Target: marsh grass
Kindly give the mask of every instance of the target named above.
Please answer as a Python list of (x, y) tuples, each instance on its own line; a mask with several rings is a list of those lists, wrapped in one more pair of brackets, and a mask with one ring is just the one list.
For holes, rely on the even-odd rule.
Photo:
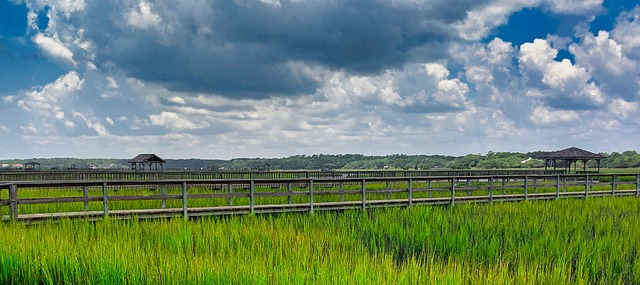
[(586, 200), (569, 200), (510, 203), (500, 203), (493, 205), (457, 205), (453, 207), (421, 207), (323, 213), (313, 215), (295, 214), (220, 217), (185, 221), (181, 219), (142, 221), (134, 219), (127, 221), (106, 220), (94, 223), (80, 220), (38, 225), (0, 224), (3, 239), (0, 245), (0, 283), (29, 284), (357, 284), (588, 284), (636, 284), (640, 282), (640, 235), (640, 200), (633, 198), (593, 198)]

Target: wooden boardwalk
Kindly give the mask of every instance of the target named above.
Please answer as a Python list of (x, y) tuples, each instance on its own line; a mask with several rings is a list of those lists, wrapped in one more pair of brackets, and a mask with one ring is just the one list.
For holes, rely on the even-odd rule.
[(77, 219), (98, 220), (107, 217), (111, 219), (130, 219), (135, 217), (141, 219), (179, 217), (187, 219), (193, 217), (228, 215), (330, 211), (354, 209), (362, 210), (385, 207), (410, 207), (416, 205), (454, 205), (460, 203), (489, 203), (515, 201), (597, 197), (602, 196), (640, 196), (640, 174), (583, 174), (579, 175), (533, 175), (469, 176), (386, 177), (364, 178), (228, 179), (150, 180), (134, 181), (130, 180), (62, 181), (32, 181), (0, 182), (0, 213), (3, 221), (33, 223), (61, 219)]
[(231, 171), (227, 170), (219, 171), (172, 170), (160, 171), (138, 171), (112, 170), (57, 170), (35, 171), (0, 171), (0, 181), (43, 181), (60, 180), (64, 181), (83, 180), (145, 180), (208, 179), (292, 179), (305, 178), (309, 179), (326, 178), (360, 178), (405, 177), (467, 176), (514, 175), (564, 174), (564, 170), (523, 169), (505, 170), (474, 170), (433, 169), (429, 170), (355, 170), (345, 171), (341, 170), (333, 171), (287, 171), (283, 170), (275, 171)]

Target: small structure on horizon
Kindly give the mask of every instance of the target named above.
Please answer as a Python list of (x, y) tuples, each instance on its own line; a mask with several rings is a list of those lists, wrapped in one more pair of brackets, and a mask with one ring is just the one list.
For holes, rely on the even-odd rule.
[(262, 164), (256, 165), (258, 166), (253, 169), (256, 171), (263, 172), (267, 172), (270, 171), (271, 167), (271, 165), (267, 163)]
[(156, 171), (163, 171), (164, 169), (163, 165), (166, 161), (155, 154), (140, 154), (127, 162), (131, 164), (131, 170), (136, 171), (154, 170), (154, 166)]
[(41, 164), (35, 161), (28, 161), (30, 162), (26, 162), (23, 164), (25, 172), (26, 171), (38, 171), (42, 170), (40, 168)]
[(597, 160), (597, 169), (596, 173), (600, 172), (600, 164), (601, 160), (606, 158), (605, 156), (591, 152), (575, 147), (571, 147), (566, 149), (554, 152), (549, 153), (540, 157), (540, 158), (545, 160), (545, 172), (550, 165), (555, 170), (559, 167), (564, 167), (567, 174), (570, 174), (572, 166), (573, 164), (573, 172), (578, 174), (577, 166), (577, 162), (580, 161), (583, 163), (583, 168), (582, 172), (587, 173), (587, 164), (589, 160)]

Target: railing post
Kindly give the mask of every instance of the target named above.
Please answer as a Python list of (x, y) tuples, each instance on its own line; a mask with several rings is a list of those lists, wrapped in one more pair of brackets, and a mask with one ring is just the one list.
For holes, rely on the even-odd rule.
[(528, 199), (528, 176), (525, 175), (524, 180), (524, 200), (527, 201)]
[(590, 185), (589, 176), (588, 174), (584, 174), (586, 175), (585, 178), (585, 200), (588, 196), (588, 193)]
[(412, 185), (412, 180), (413, 179), (409, 178), (408, 183), (408, 204), (410, 208), (412, 205), (412, 196), (413, 192)]
[(493, 177), (491, 177), (493, 176), (489, 177), (489, 196), (490, 204), (493, 204)]
[(612, 191), (611, 195), (614, 196), (615, 196), (615, 192), (617, 189), (617, 175), (615, 174), (613, 174), (612, 179)]
[(9, 215), (10, 219), (12, 222), (16, 220), (18, 216), (17, 189), (17, 185), (15, 184), (11, 184), (9, 188)]
[(228, 198), (228, 206), (233, 206), (233, 197), (231, 197), (232, 193), (233, 195), (233, 189), (232, 184), (230, 181), (227, 185), (228, 194), (230, 195)]
[(506, 195), (506, 183), (505, 178), (502, 178), (501, 185), (502, 189), (501, 191), (502, 195)]
[(639, 173), (636, 177), (636, 197), (639, 197), (640, 195), (640, 175)]
[(363, 211), (366, 210), (366, 180), (364, 179), (362, 179), (361, 184), (361, 195), (362, 209)]
[(339, 184), (339, 190), (340, 192), (339, 201), (342, 202), (344, 201), (344, 185), (342, 181)]
[(166, 194), (166, 185), (164, 184), (162, 185), (161, 186), (161, 194), (163, 197), (161, 201), (161, 208), (164, 209), (166, 208), (166, 198), (164, 197)]
[[(86, 213), (89, 209), (88, 192), (88, 187), (86, 186), (82, 186), (83, 196), (85, 200), (84, 203), (84, 210)], [(84, 178), (84, 173), (83, 175), (83, 180)]]
[(314, 188), (313, 179), (309, 180), (309, 198), (310, 210), (310, 214), (313, 214), (314, 212), (313, 194)]
[(290, 182), (288, 182), (287, 185), (287, 190), (288, 194), (287, 199), (288, 204), (291, 204), (292, 202), (292, 186)]
[(452, 207), (455, 203), (455, 189), (456, 179), (457, 178), (453, 177), (451, 179), (451, 205)]
[(557, 175), (556, 178), (556, 199), (559, 199), (560, 197), (560, 175)]
[(254, 200), (255, 198), (254, 196), (255, 192), (254, 185), (255, 187), (253, 179), (252, 181), (251, 179), (250, 184), (250, 210), (251, 214), (255, 214)]
[(390, 198), (391, 193), (389, 192), (390, 188), (390, 181), (386, 181), (386, 187), (387, 193), (386, 191), (386, 196), (385, 196), (388, 201)]
[(186, 181), (184, 182), (182, 182), (182, 190), (183, 214), (183, 218), (186, 220), (188, 220), (188, 210), (187, 189), (187, 185)]
[(103, 182), (102, 188), (103, 202), (103, 213), (104, 217), (107, 217), (108, 215), (108, 195), (107, 190), (108, 192), (107, 182)]

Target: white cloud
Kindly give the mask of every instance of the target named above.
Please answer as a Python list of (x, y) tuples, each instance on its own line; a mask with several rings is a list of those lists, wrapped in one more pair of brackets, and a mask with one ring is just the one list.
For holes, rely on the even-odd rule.
[(537, 106), (533, 108), (530, 119), (534, 124), (543, 125), (550, 125), (560, 123), (565, 123), (577, 121), (579, 118), (578, 112), (569, 110), (556, 110), (552, 109), (542, 106)]
[(18, 105), (29, 112), (33, 112), (46, 117), (53, 117), (57, 119), (64, 119), (64, 112), (59, 105), (59, 101), (65, 99), (81, 89), (83, 85), (83, 80), (79, 77), (77, 73), (72, 71), (62, 76), (52, 83), (48, 84), (41, 88), (26, 92), (24, 94), (17, 102)]
[(564, 59), (560, 62), (553, 60), (557, 55), (557, 50), (553, 49), (546, 40), (537, 39), (530, 43), (524, 43), (520, 48), (520, 55), (518, 59), (524, 75), (529, 77), (530, 83), (536, 85), (538, 81), (561, 97), (571, 98), (575, 100), (582, 100), (586, 103), (590, 104), (601, 105), (605, 103), (605, 96), (594, 82), (591, 81), (591, 77), (585, 68), (572, 64), (569, 60)]
[(508, 15), (522, 8), (522, 4), (517, 1), (494, 1), (481, 8), (481, 9), (468, 11), (465, 19), (456, 23), (453, 27), (463, 39), (470, 40), (478, 40), (486, 36), (491, 29), (500, 25), (504, 24), (507, 20)]
[(552, 11), (557, 13), (570, 14), (594, 14), (600, 9), (602, 5), (604, 0), (546, 0), (546, 5), (549, 5)]
[(85, 10), (85, 0), (36, 0), (37, 4), (38, 2), (41, 8), (42, 7), (48, 6), (57, 12), (64, 14), (66, 18), (70, 17), (72, 13), (79, 11)]
[(38, 32), (33, 38), (33, 40), (37, 45), (47, 56), (53, 60), (74, 66), (78, 65), (73, 58), (73, 53), (60, 42), (56, 37), (48, 37)]
[(159, 114), (155, 115), (148, 115), (152, 125), (165, 127), (175, 131), (182, 130), (188, 130), (204, 128), (209, 126), (209, 123), (205, 122), (195, 122), (186, 118), (182, 117), (176, 113), (164, 111)]
[(88, 127), (92, 130), (99, 136), (103, 137), (109, 135), (109, 133), (105, 127), (94, 119), (90, 118), (83, 114), (79, 112), (73, 112), (73, 116), (81, 119), (86, 125)]
[(622, 47), (625, 53), (629, 54), (633, 54), (636, 60), (640, 59), (640, 6), (636, 6), (634, 9), (628, 12), (624, 12), (619, 16), (615, 27), (611, 33), (616, 40)]
[(126, 18), (127, 23), (132, 26), (143, 29), (146, 29), (152, 27), (158, 28), (161, 21), (160, 16), (152, 11), (152, 4), (145, 1), (140, 1), (137, 7), (132, 9), (127, 13)]
[(561, 14), (595, 14), (601, 7), (603, 0), (587, 0), (583, 1), (569, 0), (497, 0), (495, 1), (490, 1), (485, 5), (478, 9), (468, 11), (465, 19), (457, 22), (453, 26), (454, 30), (457, 31), (460, 37), (467, 40), (478, 40), (484, 38), (493, 29), (506, 23), (510, 15), (525, 8), (529, 8), (543, 5), (549, 7), (551, 11)]
[(639, 103), (637, 102), (628, 102), (622, 99), (616, 99), (611, 102), (611, 103), (608, 108), (609, 112), (619, 117), (624, 119), (626, 118), (631, 114), (637, 111), (638, 111)]
[(583, 65), (593, 78), (599, 81), (603, 89), (611, 95), (630, 99), (635, 97), (639, 90), (638, 80), (630, 80), (630, 78), (639, 78), (638, 69), (640, 65), (626, 56), (621, 45), (611, 38), (609, 33), (605, 31), (600, 31), (597, 36), (587, 33), (580, 43), (572, 44), (568, 49), (575, 55), (576, 63)]
[(182, 105), (186, 104), (186, 103), (185, 99), (179, 96), (173, 96), (169, 98), (169, 101), (173, 103)]
[(425, 69), (428, 75), (433, 77), (436, 82), (436, 92), (432, 95), (436, 102), (441, 103), (458, 108), (463, 108), (467, 93), (469, 90), (468, 86), (457, 78), (452, 79), (448, 79), (449, 75), (449, 70), (443, 65), (430, 63), (425, 65)]
[(119, 86), (118, 84), (112, 76), (107, 76), (106, 78), (108, 82), (108, 87), (113, 89), (117, 89)]

